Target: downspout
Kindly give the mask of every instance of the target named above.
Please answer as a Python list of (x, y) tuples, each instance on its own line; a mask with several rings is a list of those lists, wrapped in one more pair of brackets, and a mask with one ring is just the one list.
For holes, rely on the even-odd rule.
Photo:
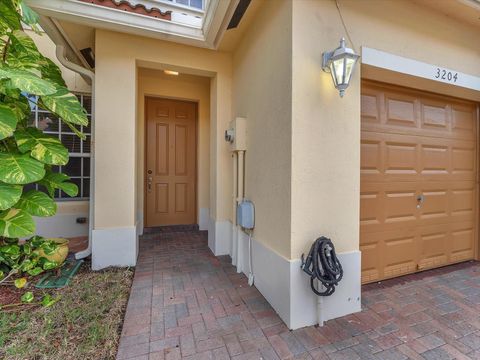
[(87, 77), (91, 80), (92, 99), (91, 120), (92, 123), (91, 128), (91, 141), (90, 164), (90, 188), (89, 211), (88, 247), (84, 250), (75, 253), (75, 258), (78, 260), (89, 256), (92, 252), (92, 234), (94, 226), (94, 202), (95, 196), (94, 192), (95, 188), (94, 184), (95, 174), (95, 159), (94, 155), (95, 149), (95, 127), (93, 123), (95, 118), (95, 74), (90, 70), (68, 60), (65, 55), (66, 53), (66, 49), (64, 45), (58, 44), (56, 46), (56, 56), (60, 63), (68, 69)]

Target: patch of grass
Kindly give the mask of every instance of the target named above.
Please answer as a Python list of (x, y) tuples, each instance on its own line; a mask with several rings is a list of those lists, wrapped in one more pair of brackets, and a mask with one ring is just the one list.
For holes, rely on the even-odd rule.
[(97, 272), (88, 271), (88, 265), (84, 265), (67, 287), (53, 291), (49, 290), (48, 293), (55, 297), (60, 297), (59, 301), (52, 306), (47, 308), (42, 307), (26, 308), (16, 312), (0, 312), (0, 358), (7, 360), (30, 359), (34, 360), (101, 359), (114, 359), (116, 354), (125, 309), (127, 302), (133, 274), (133, 269), (109, 269)]

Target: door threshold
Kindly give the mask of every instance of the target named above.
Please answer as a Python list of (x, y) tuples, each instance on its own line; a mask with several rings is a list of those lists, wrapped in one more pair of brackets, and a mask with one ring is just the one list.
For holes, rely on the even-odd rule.
[(183, 232), (195, 232), (199, 231), (199, 227), (198, 224), (189, 224), (185, 225), (181, 224), (183, 225), (168, 225), (152, 227), (145, 227), (143, 232), (145, 233), (143, 234), (160, 233)]

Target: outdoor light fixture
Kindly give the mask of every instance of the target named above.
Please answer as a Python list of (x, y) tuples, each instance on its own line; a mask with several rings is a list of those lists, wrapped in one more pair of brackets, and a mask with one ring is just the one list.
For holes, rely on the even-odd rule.
[(345, 91), (348, 86), (356, 63), (359, 57), (352, 49), (346, 47), (346, 43), (344, 37), (340, 41), (340, 46), (332, 52), (324, 52), (322, 56), (322, 68), (325, 72), (329, 72), (331, 74), (334, 85), (339, 91), (341, 97), (343, 97)]

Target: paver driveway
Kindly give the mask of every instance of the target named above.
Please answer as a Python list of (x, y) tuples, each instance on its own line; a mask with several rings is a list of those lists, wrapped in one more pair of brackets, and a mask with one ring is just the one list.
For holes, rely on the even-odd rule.
[(275, 359), (282, 358), (349, 359), (480, 359), (480, 264), (472, 262), (426, 272), (364, 287), (362, 295), (363, 312), (327, 322), (323, 328), (311, 327), (289, 331), (255, 287), (248, 287), (246, 277), (237, 273), (227, 257), (215, 258), (208, 249), (206, 232), (165, 232), (143, 236), (140, 245), (140, 254), (124, 324), (117, 359), (174, 359), (182, 357), (192, 359)]

